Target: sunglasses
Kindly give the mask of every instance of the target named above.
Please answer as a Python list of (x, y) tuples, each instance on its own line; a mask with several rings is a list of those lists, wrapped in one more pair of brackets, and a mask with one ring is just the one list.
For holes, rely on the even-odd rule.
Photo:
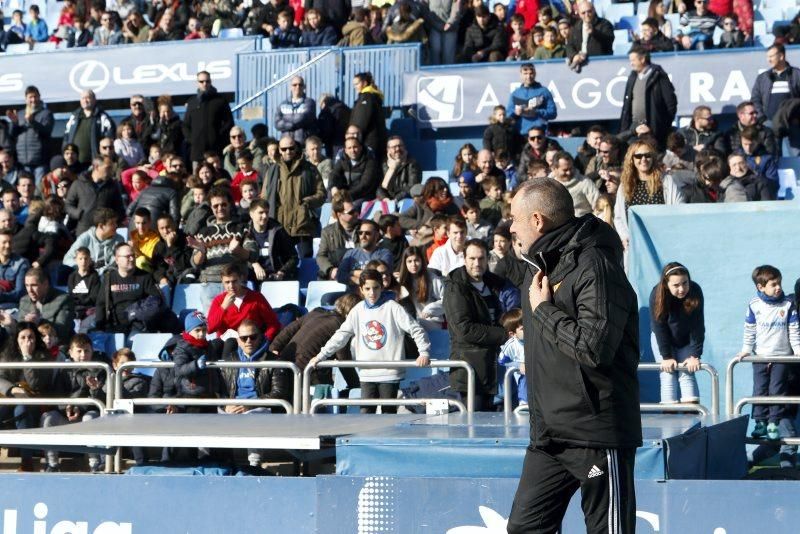
[(543, 136), (529, 136), (528, 139), (531, 140), (539, 140), (543, 138)]
[(610, 150), (602, 150), (598, 149), (597, 152), (600, 154), (609, 154), (610, 152)]
[(282, 152), (289, 152), (294, 150), (296, 148), (293, 146), (289, 146), (291, 147), (279, 147), (279, 150)]
[(634, 154), (633, 157), (636, 160), (640, 160), (644, 158), (650, 160), (654, 159), (653, 158), (653, 154), (651, 153), (642, 153), (638, 154)]
[(242, 342), (256, 341), (259, 338), (259, 334), (255, 333), (257, 334), (245, 335), (240, 335), (239, 338)]
[(354, 216), (358, 215), (358, 211), (355, 209), (351, 209), (351, 210), (343, 212), (343, 214), (347, 215)]
[(236, 134), (234, 135), (230, 135), (230, 138), (233, 139), (243, 138), (245, 136), (241, 134)]
[(373, 234), (372, 230), (369, 230), (365, 231), (358, 231), (358, 235), (363, 236), (365, 235), (368, 236)]

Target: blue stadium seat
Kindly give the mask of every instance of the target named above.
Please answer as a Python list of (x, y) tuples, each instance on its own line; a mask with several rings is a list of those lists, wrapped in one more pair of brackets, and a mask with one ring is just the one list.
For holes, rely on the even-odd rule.
[(787, 199), (798, 198), (798, 193), (797, 188), (800, 175), (800, 157), (780, 157), (778, 174), (780, 183), (780, 188), (778, 193), (778, 197)]
[(198, 283), (196, 284), (179, 284), (175, 286), (173, 297), (172, 309), (179, 317), (186, 309), (200, 309), (204, 314), (208, 312), (211, 302), (216, 295), (222, 292), (222, 283)]
[(615, 49), (617, 44), (621, 44), (624, 43), (628, 47), (630, 47), (629, 42), (630, 44), (630, 31), (626, 29), (616, 29), (614, 31), (615, 37), (614, 41)]
[(262, 283), (260, 291), (267, 299), (270, 305), (273, 309), (281, 307), (287, 304), (299, 305), (300, 301), (299, 297), (300, 289), (300, 283), (297, 281), (269, 281)]
[[(135, 354), (137, 361), (159, 361), (159, 354), (173, 334), (165, 333), (140, 333), (131, 337), (130, 341), (131, 345), (131, 349)], [(155, 369), (151, 368), (141, 368), (136, 370), (137, 373), (153, 376)]]
[(623, 4), (611, 4), (605, 7), (602, 17), (608, 19), (611, 23), (616, 25), (623, 17), (630, 17), (634, 16), (634, 3), (625, 3)]
[(630, 30), (635, 32), (639, 31), (640, 22), (638, 16), (626, 16), (621, 18), (615, 26), (616, 29), (621, 30)]
[(445, 169), (446, 170), (423, 171), (422, 174), (421, 183), (424, 184), (432, 177), (437, 177), (441, 178), (447, 182), (449, 181), (449, 171)]
[(129, 229), (126, 227), (118, 227), (116, 231), (117, 235), (118, 235), (123, 238), (123, 240), (127, 241), (129, 237)]
[(218, 38), (223, 39), (241, 38), (245, 35), (241, 28), (227, 28), (220, 30)]
[(318, 252), (321, 240), (322, 239), (318, 237), (314, 237), (312, 241), (312, 254), (315, 258)]
[(99, 351), (105, 353), (110, 358), (115, 351), (125, 347), (125, 334), (121, 333), (112, 333), (96, 331), (88, 334), (92, 342), (92, 347), (94, 351)]
[(763, 20), (755, 20), (753, 23), (753, 35), (756, 37), (767, 35), (767, 23)]
[(320, 216), (320, 220), (322, 228), (326, 227), (329, 223), (330, 219), (332, 215), (332, 204), (328, 202), (323, 204), (321, 208)]
[(615, 39), (613, 46), (613, 56), (625, 56), (629, 53), (631, 46), (631, 42), (623, 41)]
[(449, 185), (450, 191), (453, 196), (457, 196), (460, 194), (460, 190), (459, 185), (457, 182), (450, 182)]
[(317, 280), (319, 268), (314, 258), (305, 258), (300, 260), (299, 269), (298, 268), (299, 275), (298, 277), (300, 284), (301, 291), (307, 288), (310, 281)]
[(414, 202), (412, 198), (405, 198), (400, 201), (398, 205), (398, 213), (402, 213), (412, 207), (413, 203)]
[(341, 292), (348, 290), (346, 286), (335, 281), (317, 281), (319, 280), (309, 282), (306, 299), (305, 308), (310, 311), (321, 306), (321, 302), (322, 296), (328, 293)]

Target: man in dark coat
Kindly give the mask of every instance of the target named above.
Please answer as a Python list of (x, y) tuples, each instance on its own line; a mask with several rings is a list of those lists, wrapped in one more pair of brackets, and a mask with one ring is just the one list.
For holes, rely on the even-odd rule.
[(118, 182), (112, 179), (112, 163), (109, 157), (97, 157), (93, 162), (91, 170), (71, 184), (65, 202), (66, 211), (70, 219), (76, 223), (75, 234), (79, 235), (92, 227), (95, 210), (99, 208), (108, 208), (118, 215), (118, 221), (122, 221), (125, 216), (121, 189)]
[(169, 214), (175, 221), (180, 220), (180, 198), (175, 184), (181, 179), (176, 175), (158, 175), (151, 183), (148, 187), (144, 189), (128, 207), (128, 216), (132, 219), (134, 211), (139, 208), (145, 208), (151, 213), (151, 220), (157, 221), (162, 214)]
[[(570, 68), (579, 73), (582, 66), (587, 62), (589, 57), (608, 55), (613, 54), (614, 26), (608, 20), (598, 17), (592, 3), (588, 1), (581, 1), (578, 6), (578, 12), (580, 19), (572, 26), (566, 46), (566, 52)], [(588, 32), (585, 45), (583, 39)]]
[(359, 226), (359, 212), (355, 207), (349, 194), (345, 191), (343, 194), (335, 196), (332, 203), (332, 212), (336, 221), (324, 227), (321, 232), (321, 237), (316, 259), (319, 270), (319, 278), (325, 280), (335, 280), (338, 272), (338, 266), (348, 250), (354, 248), (358, 240), (357, 230)]
[(728, 155), (741, 146), (741, 132), (746, 128), (751, 126), (757, 129), (759, 135), (758, 144), (762, 145), (768, 153), (774, 156), (779, 156), (779, 148), (772, 130), (771, 130), (758, 121), (758, 111), (752, 101), (743, 101), (736, 106), (737, 122), (724, 134), (722, 150)]
[(374, 199), (381, 179), (379, 172), (378, 164), (373, 156), (365, 150), (362, 143), (356, 138), (350, 138), (345, 141), (345, 157), (339, 160), (334, 165), (329, 187), (339, 190), (347, 190), (358, 207), (365, 201)]
[(196, 164), (204, 160), (203, 153), (209, 150), (221, 154), (228, 141), (229, 133), (234, 124), (233, 118), (229, 104), (217, 91), (212, 84), (210, 74), (206, 71), (202, 71), (197, 74), (198, 93), (187, 102), (183, 125), (184, 137), (190, 144), (190, 160)]
[(587, 532), (606, 532), (610, 525), (617, 525), (620, 532), (635, 532), (636, 508), (633, 475), (636, 448), (642, 444), (637, 370), (639, 359), (638, 301), (623, 269), (621, 241), (613, 229), (590, 214), (576, 219), (570, 192), (556, 180), (534, 177), (520, 187), (511, 203), (512, 230), (525, 252), (523, 258), (528, 264), (523, 289), (523, 326), (526, 334), (524, 346), (531, 420), (531, 440), (526, 453), (521, 478), (508, 523), (508, 533), (557, 531), (573, 493), (580, 487)]
[(503, 25), (499, 22), (494, 14), (490, 13), (487, 7), (480, 4), (475, 10), (475, 21), (466, 31), (464, 44), (458, 62), (463, 63), (495, 62), (504, 60), (507, 52), (508, 38)]
[[(492, 402), (497, 386), (496, 359), (499, 348), (508, 339), (508, 335), (498, 322), (502, 314), (513, 308), (519, 307), (520, 299), (519, 291), (507, 281), (488, 271), (488, 248), (484, 241), (477, 239), (467, 241), (465, 251), (465, 265), (452, 271), (445, 280), (443, 295), (443, 303), (451, 340), (451, 359), (467, 361), (475, 370), (475, 409), (484, 411), (492, 409)], [(452, 390), (460, 393), (464, 397), (467, 391), (466, 371), (457, 368), (450, 371), (450, 382)]]
[(631, 138), (649, 133), (653, 135), (659, 144), (659, 148), (664, 148), (677, 112), (677, 101), (674, 88), (666, 73), (660, 66), (651, 64), (649, 52), (640, 47), (635, 47), (628, 53), (632, 71), (626, 85), (620, 121), (620, 137), (627, 140)]

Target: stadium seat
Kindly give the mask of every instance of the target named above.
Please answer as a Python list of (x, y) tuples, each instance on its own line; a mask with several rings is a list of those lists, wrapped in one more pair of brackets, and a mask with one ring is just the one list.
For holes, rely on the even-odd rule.
[(767, 29), (772, 29), (775, 22), (783, 19), (783, 7), (763, 7), (755, 14), (757, 20), (764, 20)]
[(412, 198), (407, 198), (400, 200), (400, 201), (398, 205), (398, 213), (402, 213), (407, 210), (412, 206), (414, 202)]
[(328, 202), (322, 205), (320, 213), (320, 222), (323, 229), (331, 222), (330, 220), (332, 216), (332, 204)]
[(433, 171), (423, 171), (422, 174), (421, 183), (424, 184), (432, 177), (437, 177), (441, 178), (447, 182), (449, 181), (449, 170), (435, 170)]
[(672, 32), (673, 38), (677, 34), (677, 30), (681, 27), (680, 22), (680, 14), (674, 13), (670, 14), (666, 14), (664, 18), (671, 23), (672, 28)]
[(630, 39), (630, 31), (626, 29), (618, 29), (614, 31), (615, 37), (614, 41), (614, 45), (622, 43), (629, 47)]
[(123, 238), (123, 240), (127, 241), (129, 237), (129, 229), (126, 227), (118, 227), (116, 231), (117, 235), (118, 235)]
[(58, 49), (58, 43), (51, 41), (45, 41), (47, 42), (36, 43), (34, 46), (33, 51), (38, 52), (54, 51)]
[(753, 35), (756, 37), (763, 36), (767, 34), (767, 23), (763, 20), (755, 20), (753, 23)]
[(306, 299), (305, 308), (310, 311), (321, 306), (321, 300), (323, 295), (330, 293), (347, 291), (347, 287), (345, 285), (335, 281), (311, 281), (309, 284)]
[(220, 30), (218, 38), (223, 39), (227, 39), (240, 38), (244, 37), (244, 31), (240, 28), (228, 28)]
[(30, 52), (30, 46), (26, 43), (21, 43), (19, 44), (11, 44), (6, 47), (6, 54), (22, 54)]
[(631, 43), (626, 41), (622, 41), (615, 39), (613, 46), (613, 56), (626, 56), (629, 52), (631, 47)]
[(459, 185), (457, 182), (450, 182), (449, 185), (450, 191), (453, 196), (457, 196), (460, 194), (460, 190)]
[(780, 157), (778, 174), (780, 183), (780, 188), (778, 194), (778, 198), (797, 198), (797, 180), (800, 175), (800, 157)]
[(299, 297), (300, 289), (300, 283), (297, 281), (270, 281), (262, 283), (260, 291), (267, 299), (272, 309), (281, 307), (287, 304), (299, 305), (300, 301)]
[(191, 308), (201, 310), (205, 315), (210, 307), (211, 302), (216, 295), (222, 292), (222, 283), (198, 283), (196, 284), (179, 284), (175, 287), (173, 296), (172, 309), (179, 317), (183, 311)]
[(315, 259), (313, 258), (305, 258), (300, 260), (299, 269), (298, 267), (299, 277), (298, 275), (301, 291), (308, 287), (309, 282), (317, 279), (319, 269)]
[(113, 333), (97, 331), (88, 334), (92, 342), (92, 346), (93, 350), (105, 353), (110, 358), (116, 350), (120, 349), (125, 347), (125, 334), (121, 333)]
[(312, 241), (312, 254), (315, 258), (318, 252), (321, 240), (321, 238), (319, 237), (315, 237)]
[[(140, 333), (131, 337), (130, 341), (131, 345), (131, 349), (134, 353), (137, 361), (159, 361), (159, 355), (161, 351), (172, 336), (172, 334), (166, 333)], [(151, 376), (155, 373), (155, 369), (151, 368), (141, 368), (136, 370), (137, 373)]]
[(635, 32), (639, 31), (640, 22), (638, 16), (627, 16), (621, 18), (615, 26), (616, 29), (621, 30), (630, 30)]
[(634, 17), (634, 3), (625, 3), (623, 4), (611, 4), (605, 7), (603, 14), (603, 18), (605, 18), (615, 25), (624, 17)]

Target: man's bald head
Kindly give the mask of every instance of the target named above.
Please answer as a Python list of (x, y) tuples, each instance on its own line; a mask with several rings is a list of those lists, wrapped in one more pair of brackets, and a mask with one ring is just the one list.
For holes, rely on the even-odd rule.
[(557, 181), (550, 178), (532, 178), (522, 183), (514, 194), (514, 199), (519, 199), (528, 211), (540, 213), (545, 217), (555, 226), (559, 226), (574, 217), (574, 201), (567, 188)]

